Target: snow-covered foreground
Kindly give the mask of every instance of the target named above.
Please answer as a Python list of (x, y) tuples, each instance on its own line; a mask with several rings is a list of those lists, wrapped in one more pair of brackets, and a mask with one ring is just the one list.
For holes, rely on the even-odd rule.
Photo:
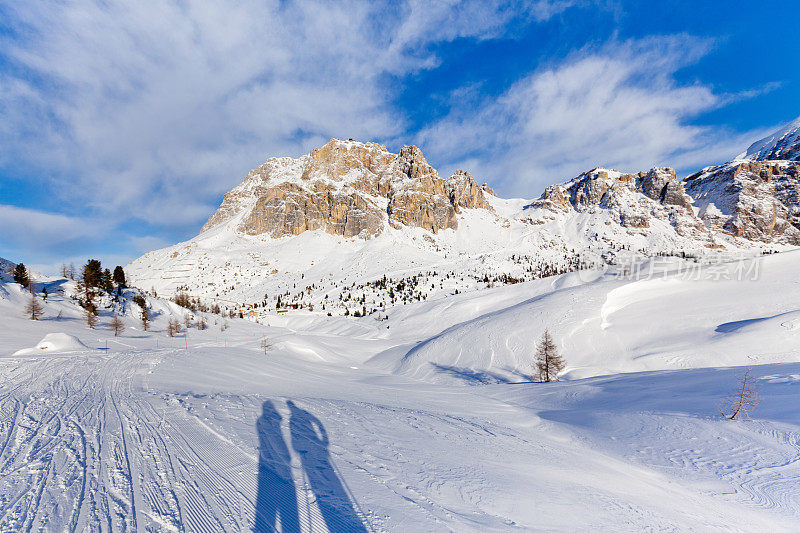
[[(157, 300), (153, 331), (141, 332), (133, 316), (126, 316), (127, 331), (117, 339), (105, 328), (88, 331), (68, 302), (52, 289), (43, 321), (32, 322), (22, 317), (23, 294), (15, 284), (0, 283), (0, 530), (331, 530), (335, 531), (638, 530), (644, 529), (789, 531), (800, 527), (800, 303), (800, 253), (787, 253), (763, 258), (754, 281), (695, 278), (679, 273), (644, 281), (605, 277), (589, 282), (574, 274), (390, 309), (387, 321), (286, 315), (270, 319), (270, 327), (233, 319), (228, 329), (189, 330), (188, 339), (165, 336), (166, 315), (178, 309)], [(566, 381), (546, 385), (524, 381), (533, 345), (544, 327), (551, 327), (569, 363)], [(763, 400), (750, 421), (727, 421), (718, 414), (719, 401), (734, 388), (745, 364), (752, 364)], [(49, 333), (73, 335), (88, 348), (79, 351), (29, 350)], [(266, 356), (259, 346), (264, 336), (274, 344)]]

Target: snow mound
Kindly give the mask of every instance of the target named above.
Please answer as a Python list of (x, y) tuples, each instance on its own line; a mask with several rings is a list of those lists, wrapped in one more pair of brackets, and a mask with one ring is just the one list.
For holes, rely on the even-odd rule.
[(64, 333), (49, 333), (33, 348), (28, 348), (17, 351), (13, 355), (32, 355), (42, 353), (62, 353), (88, 350), (88, 347), (84, 344), (75, 336)]

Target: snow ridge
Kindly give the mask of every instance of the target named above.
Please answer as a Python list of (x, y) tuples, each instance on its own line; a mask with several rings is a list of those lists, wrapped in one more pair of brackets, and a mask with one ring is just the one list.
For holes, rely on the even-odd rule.
[(799, 117), (777, 131), (757, 141), (750, 146), (747, 151), (739, 155), (736, 159), (763, 160), (785, 160), (800, 161), (800, 117)]

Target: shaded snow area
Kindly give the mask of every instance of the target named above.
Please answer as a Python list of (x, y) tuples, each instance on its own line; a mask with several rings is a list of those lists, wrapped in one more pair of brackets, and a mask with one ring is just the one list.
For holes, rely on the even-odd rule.
[[(42, 320), (26, 320), (23, 310), (30, 294), (6, 279), (0, 289), (0, 531), (587, 531), (652, 530), (797, 531), (800, 521), (800, 252), (787, 252), (737, 263), (701, 267), (675, 261), (625, 278), (608, 272), (578, 272), (389, 307), (381, 319), (283, 313), (252, 321), (205, 315), (208, 330), (184, 329), (177, 338), (165, 334), (168, 318), (184, 318), (185, 310), (159, 298), (147, 297), (152, 326), (144, 332), (129, 290), (119, 302), (103, 301), (97, 329), (88, 329), (71, 295), (75, 282), (53, 278), (37, 281), (49, 289)], [(529, 383), (535, 343), (548, 327), (567, 363), (560, 383)], [(748, 421), (723, 419), (718, 408), (749, 365), (762, 401)], [(113, 310), (121, 316), (126, 329), (116, 338), (107, 326)]]

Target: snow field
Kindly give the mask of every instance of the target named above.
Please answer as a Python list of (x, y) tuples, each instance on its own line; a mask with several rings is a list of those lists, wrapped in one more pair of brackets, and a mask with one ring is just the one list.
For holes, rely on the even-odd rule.
[[(792, 531), (800, 524), (799, 396), (800, 376), (797, 267), (800, 254), (792, 252), (761, 258), (755, 280), (727, 279), (738, 265), (706, 267), (704, 278), (687, 277), (684, 263), (674, 262), (666, 275), (629, 279), (606, 273), (576, 273), (393, 307), (385, 320), (292, 314), (266, 318), (269, 325), (208, 315), (209, 330), (189, 329), (186, 339), (165, 336), (166, 319), (186, 312), (169, 302), (151, 297), (152, 330), (142, 332), (132, 302), (122, 303), (126, 331), (116, 338), (106, 326), (111, 310), (101, 309), (101, 327), (88, 331), (75, 304), (57, 289), (70, 283), (50, 278), (44, 320), (32, 322), (21, 313), (28, 294), (12, 283), (0, 283), (0, 530), (108, 530), (227, 531), (283, 529), (309, 531), (703, 530)], [(527, 383), (533, 345), (545, 327), (550, 328), (568, 362), (564, 382), (549, 384)], [(721, 399), (735, 387), (744, 364), (752, 366), (763, 399), (751, 421), (725, 421), (717, 411)], [(86, 346), (80, 350), (13, 355), (55, 332), (73, 337)], [(259, 346), (262, 337), (274, 344), (266, 356)]]

